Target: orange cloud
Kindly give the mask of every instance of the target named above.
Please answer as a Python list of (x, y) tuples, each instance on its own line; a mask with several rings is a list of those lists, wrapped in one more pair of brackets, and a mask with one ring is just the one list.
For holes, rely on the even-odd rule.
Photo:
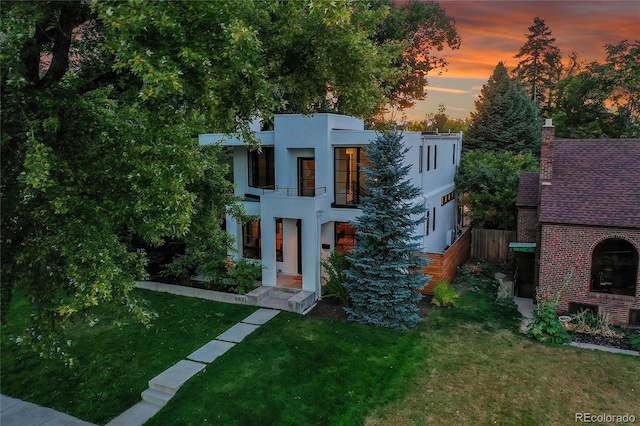
[(462, 119), (474, 110), (474, 100), (500, 60), (511, 70), (519, 61), (514, 56), (526, 41), (526, 35), (535, 17), (542, 17), (556, 39), (555, 44), (565, 56), (573, 49), (579, 54), (579, 60), (584, 62), (601, 61), (605, 58), (604, 44), (617, 44), (624, 39), (639, 40), (640, 1), (587, 1), (583, 0), (547, 1), (463, 1), (441, 0), (439, 4), (455, 22), (462, 41), (460, 49), (452, 51), (444, 50), (449, 63), (446, 72), (429, 74), (428, 81), (435, 86), (427, 86), (427, 99), (416, 103), (416, 107), (405, 112), (409, 117), (422, 117), (426, 114), (437, 112), (439, 104), (444, 104), (451, 116)]

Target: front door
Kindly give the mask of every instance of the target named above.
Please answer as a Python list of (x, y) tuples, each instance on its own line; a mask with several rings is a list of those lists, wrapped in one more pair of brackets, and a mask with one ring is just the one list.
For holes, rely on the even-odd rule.
[(298, 196), (315, 197), (315, 158), (302, 158), (298, 158)]

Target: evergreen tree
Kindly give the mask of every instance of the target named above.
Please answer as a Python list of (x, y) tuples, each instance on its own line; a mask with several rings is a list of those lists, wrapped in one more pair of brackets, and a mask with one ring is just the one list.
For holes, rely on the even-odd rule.
[(396, 132), (379, 135), (366, 150), (370, 166), (364, 169), (366, 180), (367, 193), (361, 206), (362, 214), (354, 222), (357, 232), (357, 242), (349, 259), (351, 267), (346, 271), (347, 279), (345, 285), (349, 292), (353, 305), (346, 310), (351, 320), (361, 323), (404, 330), (415, 326), (419, 320), (417, 303), (423, 296), (415, 290), (423, 289), (429, 278), (421, 272), (428, 261), (420, 253), (420, 246), (413, 232), (416, 226), (424, 221), (424, 205), (414, 201), (420, 193), (420, 189), (412, 185), (407, 176), (411, 166), (402, 162), (408, 150), (402, 143), (402, 134)]
[(496, 152), (511, 151), (517, 153), (523, 152), (538, 153), (540, 148), (540, 126), (537, 108), (528, 97), (520, 84), (509, 76), (505, 66), (501, 61), (496, 67), (488, 82), (481, 90), (480, 97), (475, 103), (476, 111), (471, 114), (471, 122), (465, 138), (465, 148), (480, 148)]
[(551, 31), (546, 25), (544, 19), (536, 17), (533, 25), (528, 28), (527, 41), (514, 57), (522, 59), (514, 70), (515, 75), (524, 84), (537, 107), (547, 99), (549, 108), (553, 90), (562, 73), (562, 56), (558, 47), (553, 44), (556, 39), (551, 36)]

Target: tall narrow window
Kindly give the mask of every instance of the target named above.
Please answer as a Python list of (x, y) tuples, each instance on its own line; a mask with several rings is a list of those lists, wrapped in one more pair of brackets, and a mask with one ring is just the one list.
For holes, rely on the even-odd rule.
[(423, 145), (419, 146), (419, 157), (418, 161), (419, 167), (419, 173), (422, 173), (423, 169)]
[(260, 226), (260, 221), (259, 220), (255, 221), (250, 221), (243, 225), (243, 256), (247, 258), (260, 259), (261, 257), (261, 249)]
[(425, 234), (427, 237), (430, 233), (430, 212), (427, 210), (425, 213)]
[(275, 224), (276, 222), (276, 234), (275, 238), (276, 244), (276, 261), (283, 262), (283, 218), (277, 218)]
[(248, 151), (248, 183), (250, 187), (261, 188), (273, 188), (275, 184), (274, 157), (274, 147), (262, 147), (261, 152), (255, 151)]
[(426, 166), (427, 164), (426, 170), (428, 171), (430, 170), (431, 156), (431, 146), (427, 146), (427, 153)]
[(433, 165), (434, 171), (437, 167), (437, 145), (434, 145), (434, 154)]
[(358, 147), (346, 148), (334, 148), (334, 203), (336, 206), (351, 207), (356, 207), (360, 202), (361, 196), (364, 195), (365, 187), (365, 176), (362, 168), (369, 165), (363, 148)]
[(437, 208), (433, 207), (433, 212), (432, 225), (432, 229), (435, 233), (436, 225), (436, 209)]
[(455, 164), (456, 160), (456, 145), (454, 142), (453, 146), (452, 157), (452, 164)]

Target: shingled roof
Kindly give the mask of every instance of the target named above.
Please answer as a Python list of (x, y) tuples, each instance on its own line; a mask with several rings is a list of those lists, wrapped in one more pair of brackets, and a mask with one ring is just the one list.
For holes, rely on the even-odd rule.
[(553, 174), (549, 185), (541, 185), (540, 222), (640, 228), (640, 139), (609, 139), (571, 140), (555, 139), (553, 149)]
[(539, 185), (539, 172), (521, 172), (519, 182), (516, 206), (521, 207), (536, 207), (538, 203)]

